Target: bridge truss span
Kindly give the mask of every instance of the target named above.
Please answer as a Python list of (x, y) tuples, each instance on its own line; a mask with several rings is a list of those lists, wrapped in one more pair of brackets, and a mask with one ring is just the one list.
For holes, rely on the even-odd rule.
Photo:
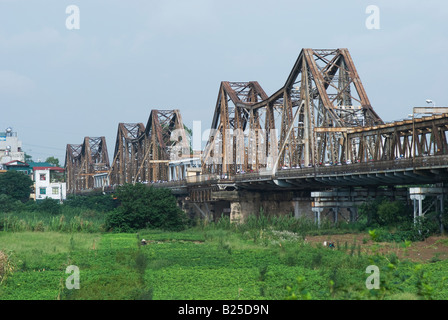
[[(257, 81), (235, 82), (221, 81), (214, 109), (209, 138), (201, 156), (201, 168), (186, 170), (180, 181), (169, 181), (169, 164), (179, 160), (186, 163), (185, 158), (193, 158), (189, 142), (189, 132), (184, 125), (179, 110), (152, 110), (147, 123), (119, 123), (113, 161), (108, 174), (111, 185), (142, 182), (159, 187), (167, 187), (196, 201), (212, 201), (212, 192), (222, 192), (240, 190), (318, 190), (322, 188), (366, 185), (374, 187), (398, 184), (446, 183), (448, 164), (448, 114), (440, 112), (434, 115), (387, 123), (382, 120), (372, 107), (349, 51), (345, 48), (333, 49), (304, 49), (300, 53), (282, 87), (269, 96)], [(84, 145), (68, 145), (66, 159), (69, 190), (85, 189), (91, 185), (86, 177), (102, 170), (87, 169), (88, 144), (85, 140)]]
[(150, 114), (146, 127), (141, 123), (120, 123), (118, 129), (113, 162), (109, 173), (111, 185), (121, 185), (127, 183), (147, 183), (164, 181), (168, 181), (168, 165), (170, 161), (184, 158), (190, 156), (190, 151), (187, 134), (179, 110), (159, 110), (153, 109)]
[(101, 173), (105, 173), (109, 172), (110, 167), (106, 141), (105, 137), (85, 137), (82, 144), (67, 144), (66, 151), (65, 163), (67, 182), (67, 193), (76, 193), (85, 190), (93, 189), (94, 185), (94, 175)]
[(347, 148), (347, 128), (358, 128), (366, 126), (374, 126), (383, 124), (382, 120), (373, 109), (368, 98), (351, 57), (347, 49), (303, 49), (298, 58), (283, 87), (268, 97), (259, 84), (255, 81), (242, 83), (222, 82), (219, 92), (212, 123), (212, 132), (204, 152), (203, 173), (231, 174), (250, 171), (276, 170), (283, 167), (302, 167), (327, 162), (337, 163), (346, 160), (349, 155)]

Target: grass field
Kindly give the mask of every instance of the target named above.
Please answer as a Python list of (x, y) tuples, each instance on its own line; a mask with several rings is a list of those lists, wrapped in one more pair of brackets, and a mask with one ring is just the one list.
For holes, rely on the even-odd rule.
[[(321, 243), (306, 242), (297, 234), (266, 229), (250, 233), (214, 228), (196, 228), (178, 232), (165, 232), (154, 230), (145, 230), (133, 234), (101, 233), (22, 232), (0, 232), (0, 250), (7, 254), (13, 271), (0, 286), (0, 300), (43, 300), (66, 299), (99, 300), (152, 299), (156, 300), (197, 299), (231, 300), (328, 299), (448, 299), (448, 292), (444, 279), (448, 265), (447, 260), (437, 259), (427, 263), (414, 262), (390, 252), (366, 250), (367, 243), (342, 243), (334, 249), (324, 248)], [(370, 265), (377, 265), (380, 271), (381, 289), (368, 290), (365, 284), (368, 276), (365, 269)], [(68, 265), (75, 265), (79, 268), (80, 289), (67, 290), (65, 281), (70, 275), (65, 272)], [(143, 238), (149, 242), (146, 246), (138, 245)]]

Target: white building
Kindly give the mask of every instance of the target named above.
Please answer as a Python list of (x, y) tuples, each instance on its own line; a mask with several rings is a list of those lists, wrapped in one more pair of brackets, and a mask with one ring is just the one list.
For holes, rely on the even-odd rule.
[(62, 203), (66, 198), (66, 184), (64, 176), (64, 169), (59, 167), (34, 167), (35, 196), (36, 201), (46, 199), (44, 198), (49, 198), (61, 201)]
[(8, 127), (4, 132), (0, 132), (0, 166), (2, 166), (6, 163), (16, 160), (23, 162), (25, 162), (25, 154), (22, 150), (22, 142), (17, 138), (17, 133), (12, 131), (12, 128)]

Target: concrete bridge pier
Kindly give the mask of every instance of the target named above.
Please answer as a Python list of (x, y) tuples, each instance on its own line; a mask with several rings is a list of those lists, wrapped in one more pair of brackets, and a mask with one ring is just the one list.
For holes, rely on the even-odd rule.
[(212, 201), (228, 201), (229, 214), (231, 222), (243, 222), (251, 215), (258, 215), (263, 214), (269, 216), (291, 215), (297, 218), (306, 217), (310, 218), (313, 216), (311, 208), (311, 199), (308, 194), (300, 192), (261, 191), (243, 190), (236, 190), (232, 191), (218, 191), (212, 192)]
[(313, 211), (320, 214), (324, 213), (324, 216), (328, 216), (331, 221), (336, 224), (339, 220), (341, 218), (348, 222), (352, 223), (358, 221), (358, 207), (370, 200), (379, 197), (385, 197), (394, 200), (401, 199), (406, 201), (407, 191), (405, 188), (393, 188), (387, 189), (371, 188), (369, 189), (360, 187), (362, 188), (336, 188), (324, 191), (319, 191), (311, 192)]
[(355, 205), (354, 207), (348, 208), (349, 214), (349, 219), (350, 223), (356, 222), (358, 219), (358, 209)]
[[(416, 223), (418, 218), (424, 216), (427, 211), (434, 206), (440, 223), (440, 230), (443, 235), (444, 231), (443, 220), (445, 194), (448, 194), (448, 188), (440, 187), (417, 187), (413, 188), (409, 188), (409, 198), (413, 201), (414, 207), (414, 223)], [(428, 197), (433, 197), (433, 201), (429, 208), (425, 212), (423, 206), (423, 201)]]
[(321, 216), (323, 209), (324, 208), (318, 207), (313, 207), (312, 210), (314, 213), (314, 220), (315, 222), (318, 226), (319, 228), (321, 225)]

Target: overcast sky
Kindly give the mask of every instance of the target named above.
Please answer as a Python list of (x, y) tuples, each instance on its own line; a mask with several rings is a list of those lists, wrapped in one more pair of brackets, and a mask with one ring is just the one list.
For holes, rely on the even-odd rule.
[[(426, 106), (425, 99), (431, 99), (439, 106), (448, 106), (447, 74), (448, 30), (448, 1), (346, 0), (342, 1), (256, 0), (178, 0), (140, 1), (134, 0), (36, 1), (0, 0), (0, 132), (10, 125), (17, 132), (25, 151), (36, 160), (56, 155), (63, 166), (66, 144), (80, 144), (85, 136), (105, 136), (111, 156), (114, 148), (118, 122), (147, 122), (151, 109), (180, 109), (185, 124), (191, 128), (193, 121), (202, 121), (203, 131), (210, 127), (219, 87), (221, 81), (258, 81), (269, 96), (284, 84), (302, 48), (348, 48), (373, 107), (384, 121), (406, 118), (414, 106)], [(70, 4), (79, 7), (80, 28), (69, 30), (66, 25), (66, 9)], [(380, 11), (380, 29), (368, 29), (365, 24), (370, 15), (365, 9), (374, 4)]]

